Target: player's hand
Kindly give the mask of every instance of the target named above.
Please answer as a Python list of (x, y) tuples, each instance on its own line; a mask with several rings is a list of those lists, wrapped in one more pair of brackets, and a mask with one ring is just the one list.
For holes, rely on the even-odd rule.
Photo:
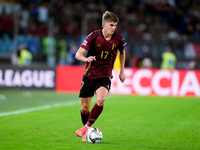
[(85, 62), (91, 62), (97, 59), (95, 57), (97, 56), (90, 56), (86, 58)]
[(124, 72), (120, 72), (119, 77), (120, 81), (123, 83), (125, 80), (126, 76)]

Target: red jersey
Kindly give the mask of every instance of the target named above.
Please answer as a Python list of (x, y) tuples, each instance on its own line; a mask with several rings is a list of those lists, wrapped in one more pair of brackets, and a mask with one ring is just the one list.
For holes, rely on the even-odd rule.
[(83, 49), (87, 50), (87, 57), (91, 56), (95, 56), (96, 60), (95, 60), (91, 62), (86, 62), (85, 66), (85, 70), (84, 75), (89, 78), (94, 79), (106, 77), (112, 77), (112, 71), (114, 63), (117, 53), (118, 49), (119, 51), (123, 51), (126, 44), (125, 40), (118, 34), (116, 33), (113, 34), (111, 39), (107, 41), (104, 37), (102, 31), (103, 30), (94, 30), (96, 31), (90, 33), (83, 42), (80, 47), (85, 48)]

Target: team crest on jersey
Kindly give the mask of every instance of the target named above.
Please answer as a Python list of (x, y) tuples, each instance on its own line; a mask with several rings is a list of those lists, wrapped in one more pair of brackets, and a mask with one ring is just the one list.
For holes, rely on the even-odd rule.
[(98, 47), (102, 47), (101, 43), (97, 44), (99, 45), (95, 45)]
[(82, 44), (82, 45), (86, 46), (88, 42), (89, 41), (84, 40)]
[(116, 44), (113, 44), (112, 46), (112, 50), (114, 50), (116, 48)]

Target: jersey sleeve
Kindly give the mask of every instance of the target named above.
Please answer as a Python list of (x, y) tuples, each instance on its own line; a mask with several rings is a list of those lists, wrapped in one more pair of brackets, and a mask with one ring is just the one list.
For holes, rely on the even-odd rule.
[(80, 47), (85, 49), (86, 50), (90, 49), (89, 48), (91, 43), (96, 36), (97, 35), (93, 32), (91, 32), (85, 39), (80, 46)]
[(121, 43), (119, 47), (119, 50), (120, 52), (124, 50), (126, 45), (127, 45), (127, 44), (124, 38), (121, 37), (121, 41), (120, 39)]

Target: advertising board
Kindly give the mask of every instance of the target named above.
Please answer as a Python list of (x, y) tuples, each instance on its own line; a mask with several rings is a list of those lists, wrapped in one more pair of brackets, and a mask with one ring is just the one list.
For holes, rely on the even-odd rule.
[(39, 89), (43, 88), (46, 89), (55, 89), (55, 81), (56, 75), (55, 68), (39, 67), (23, 67), (5, 66), (0, 66), (0, 84), (2, 88), (18, 89), (25, 88), (36, 89), (40, 88)]
[[(184, 70), (172, 70), (150, 69), (145, 69), (125, 68), (126, 79), (124, 83), (121, 83), (118, 77), (118, 71), (113, 70), (113, 76), (110, 94), (136, 95), (149, 96), (147, 95), (168, 96), (176, 96), (181, 97), (185, 96), (200, 97), (200, 71)], [(82, 74), (83, 76), (84, 66), (78, 66), (74, 67), (70, 66), (57, 66), (56, 85), (56, 90), (59, 92), (79, 92), (81, 84)]]

